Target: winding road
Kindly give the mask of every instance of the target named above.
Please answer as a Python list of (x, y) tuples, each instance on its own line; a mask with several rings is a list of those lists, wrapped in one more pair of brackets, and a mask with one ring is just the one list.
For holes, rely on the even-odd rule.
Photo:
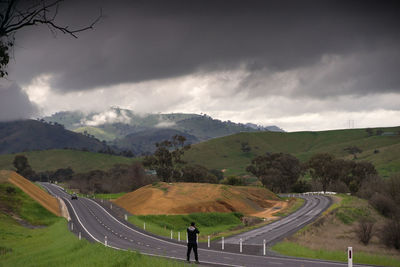
[[(305, 196), (305, 205), (295, 213), (269, 225), (237, 236), (225, 239), (226, 243), (223, 251), (220, 243), (212, 243), (211, 248), (207, 248), (207, 244), (199, 244), (199, 254), (200, 262), (205, 265), (218, 266), (285, 266), (289, 267), (296, 266), (306, 267), (327, 266), (348, 266), (345, 263), (277, 256), (263, 255), (263, 238), (273, 243), (302, 227), (317, 217), (330, 203), (328, 198), (321, 196)], [(114, 216), (110, 210), (91, 199), (81, 198), (74, 200), (59, 186), (48, 183), (41, 183), (50, 193), (63, 199), (68, 209), (71, 219), (69, 223), (70, 230), (86, 239), (104, 244), (115, 249), (136, 250), (146, 255), (157, 256), (185, 261), (186, 249), (186, 242), (180, 242), (152, 235)], [(239, 253), (239, 245), (237, 240), (243, 238), (243, 252)]]

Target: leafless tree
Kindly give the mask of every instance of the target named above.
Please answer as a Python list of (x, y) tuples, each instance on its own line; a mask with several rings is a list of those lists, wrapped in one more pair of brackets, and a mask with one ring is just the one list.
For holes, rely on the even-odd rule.
[(10, 51), (14, 44), (16, 32), (23, 28), (36, 25), (46, 25), (54, 35), (58, 32), (69, 35), (75, 38), (78, 38), (78, 33), (91, 29), (93, 29), (94, 25), (99, 21), (102, 16), (101, 9), (98, 17), (88, 25), (79, 28), (73, 29), (66, 25), (59, 25), (56, 21), (60, 4), (64, 0), (32, 0), (28, 1), (16, 0), (0, 0), (0, 77), (3, 77), (7, 75), (6, 69), (10, 58)]
[(356, 229), (356, 233), (359, 240), (361, 242), (365, 245), (369, 245), (368, 244), (373, 234), (374, 223), (375, 222), (370, 219), (366, 218), (361, 218)]

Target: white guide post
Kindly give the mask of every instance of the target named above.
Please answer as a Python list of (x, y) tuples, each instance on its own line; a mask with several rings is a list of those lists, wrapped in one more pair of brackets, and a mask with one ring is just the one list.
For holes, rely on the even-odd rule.
[(353, 251), (352, 247), (348, 247), (348, 252), (347, 250), (348, 258), (348, 267), (352, 267), (353, 265)]
[(124, 217), (127, 222), (128, 218), (127, 214), (124, 215), (124, 216)]
[(243, 242), (242, 238), (240, 238), (240, 253), (242, 253), (242, 242)]
[(79, 232), (78, 237), (80, 241), (81, 239), (81, 232)]
[(266, 241), (264, 238), (263, 243), (263, 254), (265, 257), (266, 253)]
[(171, 229), (170, 238), (171, 240), (173, 237), (173, 231)]
[(71, 224), (71, 231), (73, 231), (74, 225), (72, 221)]
[(210, 248), (210, 236), (208, 236), (208, 248)]
[(144, 221), (144, 224), (143, 229), (146, 230), (146, 223)]
[(178, 242), (180, 242), (180, 232), (178, 232)]
[(224, 250), (224, 237), (222, 237), (222, 250)]
[(105, 243), (104, 243), (106, 247), (107, 245), (107, 236), (105, 236)]
[(110, 207), (111, 210), (113, 206), (111, 202)]

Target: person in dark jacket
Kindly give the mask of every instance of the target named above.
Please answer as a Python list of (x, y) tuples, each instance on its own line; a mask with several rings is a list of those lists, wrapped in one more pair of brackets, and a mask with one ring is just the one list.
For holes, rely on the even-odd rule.
[(190, 225), (187, 229), (188, 244), (187, 245), (187, 261), (190, 261), (190, 256), (192, 248), (193, 248), (194, 253), (196, 262), (199, 262), (198, 258), (197, 245), (197, 234), (199, 234), (199, 230), (195, 227), (195, 223), (193, 222), (192, 221), (191, 226)]

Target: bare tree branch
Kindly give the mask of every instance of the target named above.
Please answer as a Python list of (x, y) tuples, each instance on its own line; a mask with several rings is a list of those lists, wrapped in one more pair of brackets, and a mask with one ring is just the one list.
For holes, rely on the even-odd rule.
[(10, 59), (9, 52), (14, 43), (14, 34), (19, 30), (26, 27), (43, 24), (47, 26), (52, 33), (60, 32), (66, 34), (78, 39), (78, 33), (88, 30), (93, 29), (95, 24), (103, 17), (101, 9), (97, 18), (87, 26), (75, 29), (71, 29), (66, 25), (60, 25), (55, 21), (59, 10), (59, 4), (64, 0), (40, 0), (36, 1), (30, 6), (24, 6), (25, 2), (17, 0), (1, 0), (0, 3), (0, 78), (7, 75), (6, 68)]

